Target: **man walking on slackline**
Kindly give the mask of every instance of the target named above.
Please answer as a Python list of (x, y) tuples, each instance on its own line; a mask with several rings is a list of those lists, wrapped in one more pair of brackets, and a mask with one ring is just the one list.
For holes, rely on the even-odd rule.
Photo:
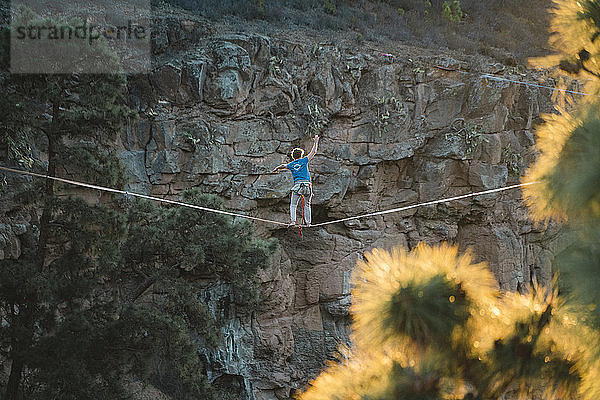
[(290, 170), (293, 178), (293, 183), (290, 206), (290, 222), (289, 226), (294, 226), (296, 223), (296, 211), (298, 202), (303, 194), (307, 200), (304, 204), (304, 221), (307, 227), (311, 225), (311, 211), (312, 187), (310, 173), (308, 167), (309, 163), (316, 153), (320, 136), (315, 135), (315, 142), (309, 154), (303, 158), (304, 150), (300, 148), (294, 148), (291, 153), (293, 161), (287, 164), (282, 164), (276, 167), (272, 172), (274, 173), (286, 169)]

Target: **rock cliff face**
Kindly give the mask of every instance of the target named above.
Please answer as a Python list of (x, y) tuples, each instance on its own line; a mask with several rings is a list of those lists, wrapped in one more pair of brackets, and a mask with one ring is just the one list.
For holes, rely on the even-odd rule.
[[(532, 129), (541, 111), (551, 111), (549, 94), (536, 88), (481, 77), (483, 72), (528, 79), (483, 60), (402, 47), (386, 49), (396, 57), (384, 57), (366, 44), (346, 47), (313, 42), (299, 37), (268, 37), (250, 34), (217, 33), (200, 20), (161, 20), (153, 42), (158, 64), (149, 76), (140, 76), (130, 81), (130, 102), (142, 115), (119, 140), (120, 156), (129, 170), (130, 190), (174, 199), (185, 188), (196, 186), (226, 198), (226, 208), (287, 223), (291, 178), (286, 174), (268, 174), (273, 167), (288, 160), (289, 151), (295, 147), (310, 148), (315, 132), (322, 138), (318, 153), (310, 165), (314, 183), (313, 222), (327, 221), (517, 183), (521, 171), (534, 159)], [(216, 383), (238, 388), (241, 398), (268, 400), (289, 398), (319, 372), (340, 342), (348, 342), (350, 278), (355, 263), (372, 247), (414, 246), (421, 242), (433, 244), (445, 241), (472, 248), (478, 259), (488, 261), (503, 290), (527, 290), (533, 279), (549, 283), (553, 228), (542, 231), (532, 225), (520, 200), (520, 191), (516, 190), (305, 230), (302, 239), (297, 230), (257, 223), (257, 235), (278, 238), (282, 249), (260, 274), (264, 299), (258, 310), (246, 310), (232, 303), (228, 286), (216, 281), (203, 295), (213, 311), (228, 318), (222, 350), (206, 355), (211, 361), (210, 376)], [(0, 257), (16, 257), (19, 252), (18, 237), (21, 227), (17, 223), (0, 226)]]

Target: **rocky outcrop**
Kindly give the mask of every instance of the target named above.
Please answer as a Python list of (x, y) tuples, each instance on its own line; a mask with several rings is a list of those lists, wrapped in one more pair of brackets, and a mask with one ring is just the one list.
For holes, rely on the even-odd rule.
[[(460, 60), (455, 56), (430, 54), (426, 51), (399, 54), (392, 62), (369, 51), (252, 35), (224, 34), (188, 41), (186, 51), (160, 54), (164, 61), (147, 80), (133, 82), (131, 104), (147, 104), (144, 118), (131, 127), (123, 139), (123, 159), (130, 167), (132, 189), (174, 198), (183, 188), (195, 186), (224, 197), (228, 208), (286, 222), (290, 177), (267, 173), (286, 159), (293, 146), (310, 147), (312, 134), (321, 133), (320, 151), (311, 164), (314, 183), (313, 213), (315, 222), (361, 214), (516, 183), (525, 166), (533, 160), (533, 128), (541, 110), (550, 110), (549, 97), (535, 88), (488, 79), (473, 71), (498, 72), (498, 65), (487, 65), (481, 60)], [(277, 237), (282, 245), (272, 264), (259, 274), (263, 287), (263, 303), (251, 313), (237, 308), (231, 314), (223, 351), (213, 357), (213, 379), (237, 379), (252, 399), (285, 399), (318, 373), (339, 343), (348, 341), (351, 272), (364, 252), (374, 247), (413, 246), (422, 241), (432, 244), (447, 241), (472, 249), (478, 259), (488, 260), (503, 290), (527, 290), (534, 278), (546, 284), (550, 280), (551, 240), (553, 234), (534, 229), (520, 200), (520, 192), (512, 191), (306, 230), (302, 239), (296, 231), (258, 223), (258, 234)], [(216, 284), (212, 299), (231, 295)], [(150, 88), (145, 97), (139, 95), (143, 88)]]
[[(479, 72), (510, 73), (482, 60), (407, 48), (389, 49), (397, 55), (392, 62), (365, 46), (358, 49), (315, 43), (299, 38), (214, 33), (199, 20), (163, 20), (152, 38), (158, 63), (151, 74), (130, 80), (129, 102), (143, 115), (120, 137), (120, 155), (129, 172), (129, 190), (175, 199), (184, 188), (197, 187), (225, 198), (228, 209), (287, 222), (290, 176), (269, 174), (270, 169), (285, 161), (292, 147), (311, 147), (314, 132), (322, 136), (319, 152), (311, 164), (314, 185), (313, 222), (347, 217), (517, 183), (521, 172), (534, 159), (532, 129), (542, 111), (551, 111), (549, 95), (537, 88), (484, 78)], [(433, 244), (445, 241), (472, 249), (478, 260), (488, 260), (502, 290), (528, 290), (534, 278), (545, 284), (551, 280), (552, 241), (557, 231), (551, 224), (544, 232), (532, 224), (516, 190), (304, 230), (303, 238), (295, 230), (257, 223), (257, 235), (278, 238), (282, 246), (270, 265), (260, 272), (262, 302), (257, 310), (247, 310), (236, 305), (229, 288), (220, 281), (208, 286), (203, 296), (214, 312), (222, 314), (228, 321), (223, 331), (226, 341), (217, 353), (205, 353), (210, 362), (210, 380), (239, 388), (240, 396), (260, 400), (288, 399), (320, 371), (339, 343), (348, 341), (351, 271), (364, 252), (375, 247), (416, 246), (420, 241)], [(19, 220), (0, 226), (0, 258), (18, 256)]]

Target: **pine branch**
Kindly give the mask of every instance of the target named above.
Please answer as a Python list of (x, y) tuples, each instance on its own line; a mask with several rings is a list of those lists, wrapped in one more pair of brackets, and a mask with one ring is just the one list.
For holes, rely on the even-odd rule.
[(133, 303), (147, 290), (158, 280), (155, 276), (150, 276), (152, 277), (147, 277), (130, 295), (128, 300), (125, 305), (129, 305)]

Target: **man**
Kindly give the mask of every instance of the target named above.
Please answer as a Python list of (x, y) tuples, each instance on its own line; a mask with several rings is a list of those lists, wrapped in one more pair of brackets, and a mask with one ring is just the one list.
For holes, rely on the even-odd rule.
[(308, 168), (308, 164), (316, 154), (319, 140), (319, 136), (315, 134), (315, 142), (309, 154), (303, 158), (304, 150), (300, 148), (296, 148), (292, 150), (291, 154), (293, 161), (287, 164), (282, 164), (276, 167), (272, 172), (275, 173), (286, 169), (290, 170), (293, 178), (293, 183), (290, 206), (290, 222), (289, 226), (294, 226), (296, 223), (296, 211), (299, 200), (303, 194), (307, 200), (304, 204), (304, 221), (307, 227), (311, 225), (311, 210), (312, 188), (310, 173)]

